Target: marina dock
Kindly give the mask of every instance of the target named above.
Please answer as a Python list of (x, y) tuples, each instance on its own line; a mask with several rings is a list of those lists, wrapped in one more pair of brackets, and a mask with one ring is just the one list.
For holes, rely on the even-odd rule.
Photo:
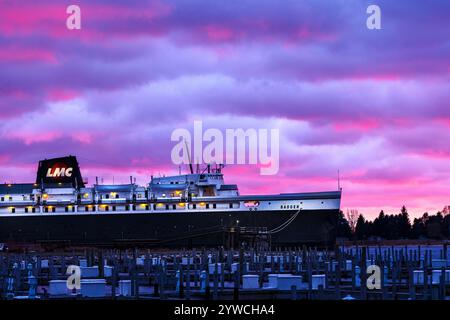
[[(337, 247), (333, 250), (321, 250), (313, 248), (285, 248), (272, 251), (207, 249), (179, 250), (175, 251), (82, 249), (76, 252), (46, 253), (0, 253), (0, 293), (2, 299), (135, 299), (186, 300), (266, 300), (271, 299), (304, 300), (444, 300), (450, 297), (450, 259), (446, 244), (429, 246), (365, 246)], [(79, 289), (68, 287), (68, 279), (72, 272), (69, 266), (78, 266), (81, 273)], [(379, 288), (372, 289), (376, 283), (371, 281), (372, 272), (366, 273), (370, 265), (380, 269)], [(373, 284), (368, 286), (367, 280)]]

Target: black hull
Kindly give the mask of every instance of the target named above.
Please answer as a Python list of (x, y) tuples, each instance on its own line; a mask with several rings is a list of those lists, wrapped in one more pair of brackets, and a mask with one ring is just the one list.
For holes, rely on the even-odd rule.
[[(236, 232), (244, 227), (248, 233), (251, 229), (266, 230), (272, 230), (282, 225), (295, 214), (295, 211), (262, 211), (228, 212), (214, 212), (134, 213), (103, 213), (71, 215), (45, 215), (0, 217), (0, 242), (19, 244), (42, 244), (63, 243), (71, 245), (93, 245), (118, 246), (128, 244), (142, 244), (169, 247), (217, 246), (230, 244), (230, 237), (239, 242), (239, 237), (243, 236), (246, 232)], [(292, 222), (280, 231), (270, 235), (271, 246), (290, 246), (307, 245), (332, 246), (335, 242), (335, 231), (337, 210), (312, 210), (310, 211), (301, 211)]]

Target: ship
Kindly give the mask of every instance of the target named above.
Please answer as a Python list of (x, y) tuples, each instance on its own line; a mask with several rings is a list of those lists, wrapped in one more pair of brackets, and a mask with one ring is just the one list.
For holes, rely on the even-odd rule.
[(149, 183), (144, 186), (136, 184), (136, 179), (131, 176), (128, 184), (103, 184), (97, 179), (91, 186), (83, 179), (77, 158), (70, 156), (41, 160), (38, 165), (35, 182), (29, 183), (0, 183), (0, 243), (4, 246), (28, 246), (32, 245), (45, 247), (58, 246), (88, 246), (121, 247), (140, 246), (173, 247), (213, 247), (222, 246), (232, 248), (244, 245), (260, 245), (293, 247), (300, 246), (334, 246), (336, 239), (337, 216), (340, 210), (341, 190), (322, 192), (288, 193), (265, 195), (240, 195), (237, 184), (225, 184), (223, 165), (207, 165), (194, 171), (192, 164), (188, 173), (169, 176), (149, 177)]

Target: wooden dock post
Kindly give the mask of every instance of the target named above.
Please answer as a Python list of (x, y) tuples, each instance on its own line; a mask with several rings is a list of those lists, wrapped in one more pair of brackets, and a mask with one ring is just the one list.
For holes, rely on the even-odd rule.
[(179, 274), (179, 298), (183, 298), (184, 296), (184, 277), (182, 264), (178, 266)]
[[(218, 300), (218, 264), (216, 261), (214, 269), (213, 282), (213, 300)], [(224, 267), (222, 266), (221, 266), (222, 268)]]
[(361, 298), (362, 300), (366, 300), (367, 298), (366, 283), (367, 273), (366, 274), (367, 267), (366, 263), (367, 259), (367, 247), (363, 246), (362, 248), (361, 267), (361, 274), (360, 272), (361, 284), (360, 288), (361, 292)]
[(116, 260), (117, 259), (113, 258), (111, 263), (112, 265), (111, 285), (111, 293), (112, 299), (116, 299), (116, 289), (118, 281), (118, 273)]
[(103, 250), (100, 249), (98, 252), (98, 264), (99, 274), (99, 278), (104, 278), (104, 259)]
[(239, 300), (239, 296), (240, 278), (240, 273), (238, 269), (234, 274), (234, 282), (233, 295), (233, 299), (234, 301), (238, 301)]
[(296, 285), (292, 285), (291, 288), (291, 300), (296, 300), (298, 299), (297, 294), (297, 287)]
[(191, 290), (191, 271), (190, 273), (191, 265), (191, 256), (189, 255), (188, 257), (186, 275), (186, 294), (185, 296), (186, 300), (190, 300)]

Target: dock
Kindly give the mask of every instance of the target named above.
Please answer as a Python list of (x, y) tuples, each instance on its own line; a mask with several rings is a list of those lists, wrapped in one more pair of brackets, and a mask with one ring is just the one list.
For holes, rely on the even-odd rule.
[[(280, 248), (272, 250), (242, 249), (237, 250), (213, 249), (183, 249), (177, 250), (133, 249), (122, 250), (87, 248), (71, 252), (50, 253), (0, 253), (0, 299), (111, 299), (116, 300), (139, 299), (166, 300), (334, 300), (447, 300), (450, 296), (450, 261), (446, 244), (429, 246), (338, 246), (332, 250), (322, 250), (315, 248)], [(68, 277), (76, 278), (76, 270), (80, 270), (79, 288), (70, 287)], [(379, 271), (379, 278), (374, 274)]]

